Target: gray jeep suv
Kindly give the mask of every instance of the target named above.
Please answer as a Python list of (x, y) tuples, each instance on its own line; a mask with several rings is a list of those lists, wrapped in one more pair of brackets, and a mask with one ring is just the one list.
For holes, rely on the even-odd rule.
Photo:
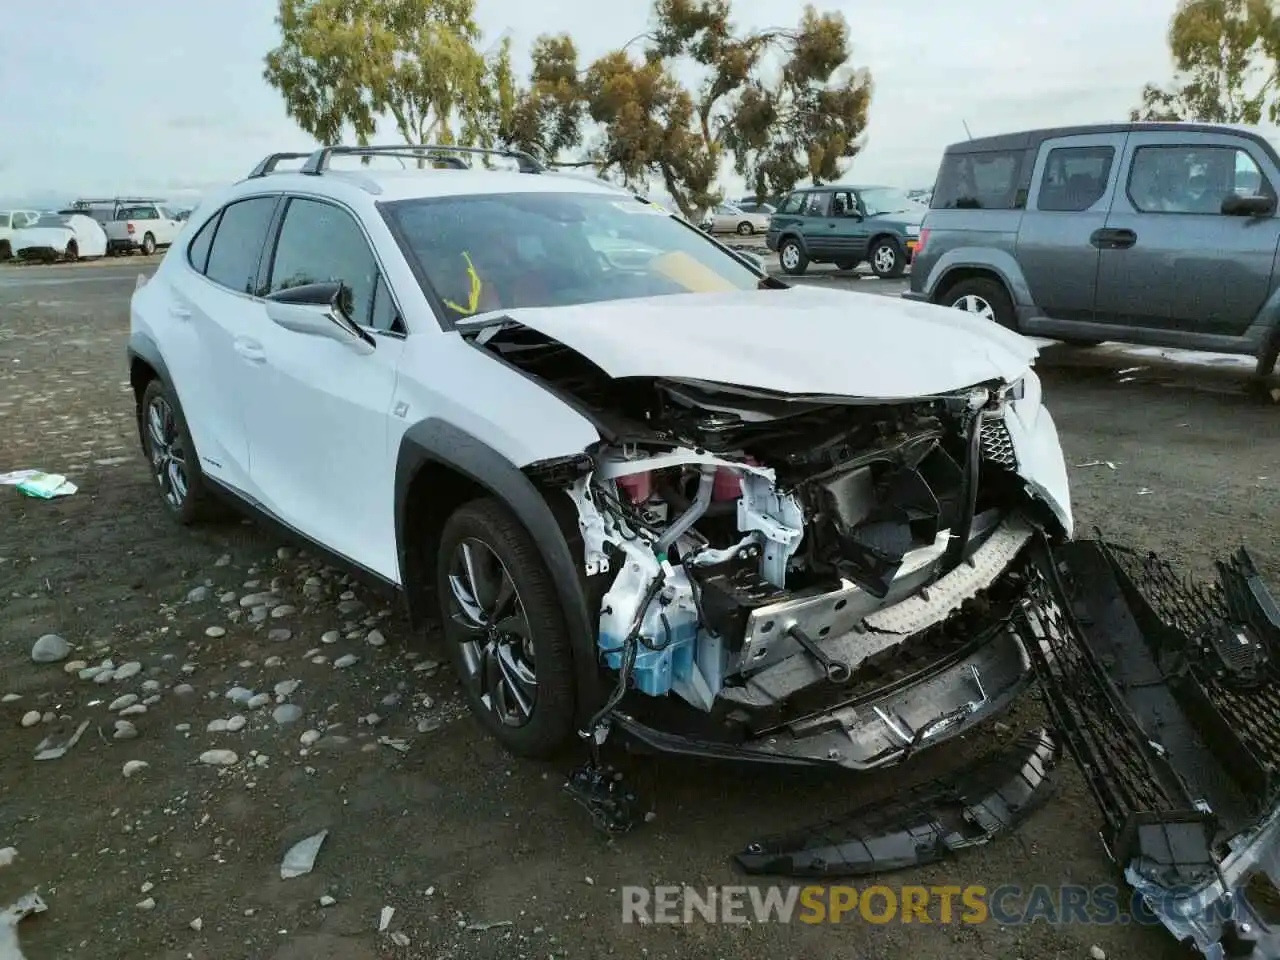
[(1276, 214), (1280, 159), (1271, 143), (1251, 129), (1195, 123), (1125, 123), (1031, 131), (967, 141), (947, 147), (916, 249), (908, 297), (974, 311), (1022, 333), (1086, 344), (1109, 340), (1257, 356), (1260, 377), (1272, 373), (1280, 346), (1280, 272), (1277, 268), (1280, 221)]

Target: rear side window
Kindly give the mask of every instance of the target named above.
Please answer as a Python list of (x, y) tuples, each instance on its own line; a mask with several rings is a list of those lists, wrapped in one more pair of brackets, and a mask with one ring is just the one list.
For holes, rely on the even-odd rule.
[(805, 194), (797, 193), (790, 194), (780, 207), (778, 212), (785, 214), (798, 214), (805, 199)]
[(188, 258), (191, 265), (197, 272), (204, 273), (208, 262), (209, 254), (220, 217), (220, 214), (215, 214), (200, 230), (193, 239), (188, 248)]
[(977, 153), (949, 153), (944, 155), (931, 205), (935, 209), (1015, 209), (1022, 151), (990, 151)]
[(232, 203), (224, 209), (209, 253), (205, 274), (211, 280), (238, 292), (253, 294), (260, 256), (276, 203), (275, 197), (259, 197)]
[(1036, 207), (1042, 211), (1057, 211), (1078, 212), (1088, 210), (1105, 192), (1114, 158), (1114, 148), (1107, 146), (1084, 147), (1052, 149), (1047, 156)]
[(803, 211), (803, 215), (819, 217), (827, 216), (831, 201), (834, 195), (830, 191), (809, 192)]

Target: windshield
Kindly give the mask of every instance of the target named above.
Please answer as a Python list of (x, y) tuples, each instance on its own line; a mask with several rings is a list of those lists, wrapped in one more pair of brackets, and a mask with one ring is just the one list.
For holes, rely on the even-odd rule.
[(704, 235), (648, 203), (615, 194), (521, 193), (428, 198), (387, 203), (386, 214), (398, 231), (407, 256), (416, 263), (444, 304), (452, 322), (492, 310), (571, 305), (650, 296), (757, 289), (762, 277)]
[(891, 188), (869, 188), (861, 190), (860, 194), (867, 216), (871, 216), (916, 210), (919, 205), (912, 202), (904, 191)]
[(67, 226), (67, 219), (62, 215), (51, 213), (40, 214), (32, 226), (41, 228), (48, 227), (63, 227)]

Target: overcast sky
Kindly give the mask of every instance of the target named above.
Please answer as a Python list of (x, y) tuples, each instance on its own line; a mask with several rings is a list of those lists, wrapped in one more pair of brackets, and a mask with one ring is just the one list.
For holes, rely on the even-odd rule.
[[(263, 54), (276, 43), (275, 0), (241, 0), (111, 3), (100, 0), (6, 3), (4, 55), (0, 57), (0, 199), (147, 192), (179, 196), (243, 176), (266, 152), (305, 148), (312, 142), (286, 118), (279, 95), (261, 79)], [(1125, 119), (1144, 82), (1170, 76), (1164, 36), (1175, 0), (1087, 0), (1041, 5), (1019, 0), (879, 3), (829, 0), (818, 8), (843, 10), (852, 27), (855, 64), (870, 68), (876, 84), (865, 148), (847, 179), (912, 187), (931, 185), (942, 147), (965, 136), (964, 120), (975, 136), (1039, 126)], [(527, 72), (529, 44), (540, 32), (570, 30), (585, 59), (593, 57), (646, 29), (648, 0), (560, 0), (547, 4), (515, 0), (478, 0), (478, 16), (488, 44), (510, 30), (520, 72)], [(743, 26), (792, 25), (803, 6), (770, 0), (733, 0), (736, 17)]]

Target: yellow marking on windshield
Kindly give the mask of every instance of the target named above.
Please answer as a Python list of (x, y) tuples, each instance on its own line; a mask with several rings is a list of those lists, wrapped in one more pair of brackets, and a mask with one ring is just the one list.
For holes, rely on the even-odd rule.
[(703, 293), (736, 291), (738, 286), (686, 253), (679, 251), (674, 251), (655, 258), (650, 264), (650, 268), (684, 287), (688, 292)]
[(465, 315), (471, 315), (477, 312), (482, 289), (482, 282), (467, 251), (463, 251), (462, 255), (466, 262), (470, 285), (468, 304), (466, 307), (447, 299), (443, 301), (446, 306)]

